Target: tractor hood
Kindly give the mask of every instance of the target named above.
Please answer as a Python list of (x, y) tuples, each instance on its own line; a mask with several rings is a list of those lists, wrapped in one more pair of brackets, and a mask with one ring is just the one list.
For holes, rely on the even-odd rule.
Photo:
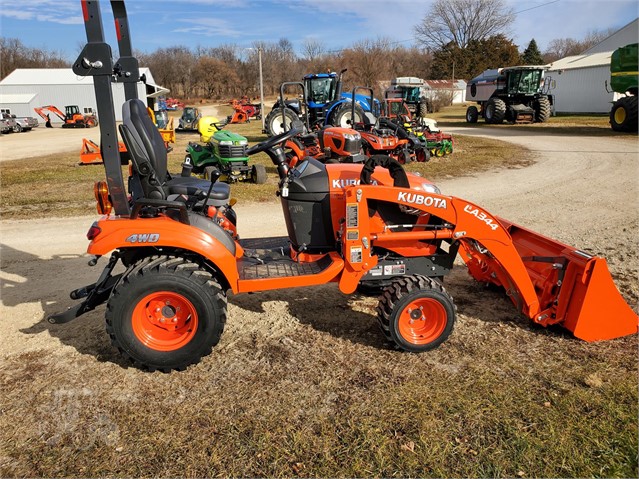
[(229, 131), (221, 130), (214, 133), (212, 140), (222, 144), (235, 145), (247, 145), (248, 143), (247, 139), (243, 136)]

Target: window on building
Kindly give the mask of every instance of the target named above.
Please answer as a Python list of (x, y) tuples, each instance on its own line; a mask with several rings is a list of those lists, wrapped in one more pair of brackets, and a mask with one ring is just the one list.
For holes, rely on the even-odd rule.
[(8, 108), (2, 108), (4, 109), (0, 109), (0, 113), (4, 113), (11, 114), (11, 110)]

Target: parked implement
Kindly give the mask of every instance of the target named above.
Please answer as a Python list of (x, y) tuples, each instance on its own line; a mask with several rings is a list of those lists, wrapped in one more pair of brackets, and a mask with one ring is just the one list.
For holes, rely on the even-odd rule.
[(466, 121), (470, 123), (476, 123), (479, 117), (483, 117), (486, 123), (493, 124), (499, 124), (505, 121), (515, 123), (545, 122), (549, 119), (554, 98), (548, 93), (552, 83), (550, 77), (543, 75), (548, 67), (542, 66), (516, 66), (485, 71), (467, 84), (466, 97), (468, 101), (476, 101), (479, 105), (479, 109), (475, 106), (468, 107), (466, 114)]
[(45, 120), (45, 125), (48, 129), (52, 127), (50, 116), (51, 112), (63, 121), (62, 128), (90, 128), (98, 125), (98, 120), (95, 114), (96, 113), (82, 114), (78, 106), (74, 105), (65, 106), (65, 113), (63, 113), (56, 107), (52, 105), (42, 106), (43, 107), (34, 108), (35, 112)]
[(611, 57), (610, 71), (611, 70), (610, 86), (614, 92), (623, 95), (613, 102), (612, 108), (610, 112), (610, 123), (613, 130), (623, 132), (638, 132), (638, 103), (639, 69), (638, 63), (639, 49), (639, 44), (635, 43), (620, 48), (614, 51)]
[(243, 96), (240, 100), (234, 99), (230, 101), (230, 103), (234, 110), (234, 114), (227, 117), (228, 123), (235, 124), (239, 124), (249, 122), (251, 118), (257, 119), (261, 119), (261, 105), (250, 103), (248, 96)]
[[(152, 370), (183, 369), (205, 357), (219, 341), (227, 319), (227, 290), (240, 293), (336, 283), (342, 293), (351, 294), (361, 285), (382, 287), (377, 318), (383, 335), (399, 348), (416, 352), (431, 350), (443, 343), (453, 330), (456, 314), (454, 301), (439, 281), (452, 267), (458, 251), (474, 279), (504, 288), (516, 307), (540, 326), (559, 324), (588, 342), (636, 333), (639, 319), (618, 293), (603, 260), (510, 223), (465, 200), (444, 194), (418, 176), (407, 175), (400, 164), (385, 157), (372, 157), (364, 164), (324, 164), (309, 158), (291, 168), (287, 166), (282, 143), (300, 132), (294, 128), (250, 148), (247, 153), (267, 152), (280, 178), (278, 191), (289, 236), (238, 240), (228, 185), (185, 176), (173, 177), (167, 173), (166, 151), (160, 135), (146, 113), (144, 104), (133, 96), (136, 90), (128, 89), (120, 130), (131, 156), (130, 192), (126, 194), (116, 140), (110, 80), (131, 84), (140, 77), (136, 61), (123, 62), (115, 72), (108, 45), (103, 42), (99, 2), (83, 2), (88, 44), (73, 67), (76, 74), (93, 76), (102, 127), (107, 184), (101, 182), (94, 188), (102, 217), (90, 227), (88, 235), (92, 266), (105, 254), (112, 254), (97, 282), (72, 292), (71, 297), (83, 301), (65, 312), (48, 318), (51, 323), (65, 323), (107, 301), (106, 329), (114, 345), (137, 365)], [(123, 1), (113, 1), (118, 28), (128, 30)], [(115, 273), (119, 261), (125, 267)]]

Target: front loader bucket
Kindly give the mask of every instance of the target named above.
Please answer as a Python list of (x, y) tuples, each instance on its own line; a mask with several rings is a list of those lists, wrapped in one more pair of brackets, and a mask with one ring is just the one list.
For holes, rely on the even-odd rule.
[(594, 257), (587, 263), (584, 271), (580, 274), (576, 271), (574, 279), (569, 280), (573, 285), (572, 292), (564, 294), (564, 286), (560, 292), (558, 308), (565, 303), (567, 307), (563, 325), (577, 337), (587, 341), (595, 341), (615, 338), (637, 333), (637, 316), (620, 295), (613, 281), (605, 259)]
[[(578, 338), (588, 341), (606, 340), (637, 333), (639, 318), (622, 297), (614, 284), (605, 259), (591, 255), (499, 218), (499, 222), (506, 228), (530, 278), (539, 302), (538, 311), (524, 311), (538, 324), (545, 326), (558, 323), (569, 330)], [(509, 274), (506, 267), (501, 271), (484, 271), (480, 278), (471, 272), (480, 281), (488, 280), (501, 286), (505, 286), (502, 281), (489, 278), (504, 278), (504, 273)], [(518, 290), (522, 290), (521, 284), (513, 284)], [(492, 263), (493, 270), (499, 267)]]

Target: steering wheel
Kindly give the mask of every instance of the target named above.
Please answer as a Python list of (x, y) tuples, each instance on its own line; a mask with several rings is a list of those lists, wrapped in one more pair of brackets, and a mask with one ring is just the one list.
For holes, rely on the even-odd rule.
[(272, 137), (263, 142), (257, 144), (248, 149), (246, 152), (247, 155), (252, 155), (256, 153), (261, 152), (268, 150), (281, 143), (297, 135), (303, 131), (302, 127), (295, 126), (288, 131)]
[(367, 159), (361, 172), (360, 178), (361, 184), (367, 185), (371, 185), (371, 176), (377, 166), (379, 166), (387, 169), (393, 179), (393, 186), (405, 188), (410, 188), (410, 184), (408, 178), (404, 169), (399, 162), (387, 155), (373, 155)]

